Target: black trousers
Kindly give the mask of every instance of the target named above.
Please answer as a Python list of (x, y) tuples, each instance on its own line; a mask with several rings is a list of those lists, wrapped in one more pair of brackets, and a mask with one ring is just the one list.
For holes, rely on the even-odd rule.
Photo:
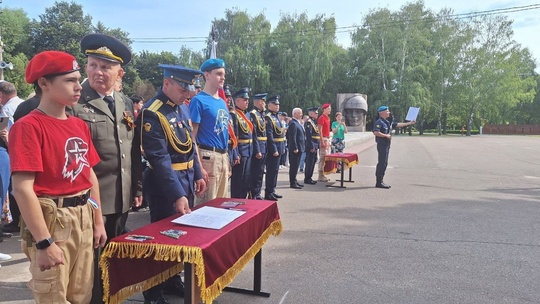
[(390, 148), (390, 144), (379, 144), (378, 142), (377, 146), (378, 156), (378, 162), (376, 168), (376, 175), (377, 183), (379, 183), (383, 182), (383, 180), (387, 166), (388, 162), (388, 157)]
[(306, 151), (305, 167), (304, 174), (304, 182), (308, 182), (312, 180), (313, 175), (315, 166), (317, 161), (318, 153), (318, 152), (316, 148), (315, 152)]
[(243, 199), (247, 197), (249, 190), (249, 183), (251, 163), (251, 157), (246, 157), (242, 156), (240, 159), (240, 163), (232, 167), (232, 172), (230, 184), (231, 190), (231, 198), (241, 198)]
[(251, 197), (254, 198), (261, 195), (262, 182), (263, 180), (265, 166), (266, 154), (262, 154), (262, 159), (257, 159), (254, 155), (251, 159), (249, 189), (251, 193)]
[(289, 165), (290, 163), (289, 170), (289, 181), (291, 186), (296, 184), (297, 182), (297, 175), (299, 167), (301, 155), (302, 155), (302, 152), (295, 153), (290, 150), (289, 151)]
[(277, 184), (277, 178), (279, 170), (279, 166), (281, 157), (281, 155), (275, 156), (271, 155), (267, 155), (266, 160), (266, 171), (265, 192), (265, 196), (267, 196), (271, 194), (271, 193), (275, 193), (275, 189)]

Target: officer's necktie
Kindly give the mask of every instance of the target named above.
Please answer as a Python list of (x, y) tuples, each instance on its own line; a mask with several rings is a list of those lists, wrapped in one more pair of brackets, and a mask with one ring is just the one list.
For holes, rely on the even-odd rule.
[(113, 97), (109, 96), (106, 96), (102, 99), (107, 103), (108, 107), (113, 115), (114, 117), (115, 115), (115, 105)]

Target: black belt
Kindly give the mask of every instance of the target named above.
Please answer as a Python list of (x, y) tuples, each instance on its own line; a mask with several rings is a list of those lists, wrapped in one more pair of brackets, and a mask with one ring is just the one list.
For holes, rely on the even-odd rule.
[(228, 150), (219, 148), (207, 146), (202, 144), (199, 144), (198, 146), (200, 149), (212, 151), (217, 152), (223, 154), (227, 153), (227, 151)]
[[(86, 204), (89, 197), (89, 191), (84, 194), (77, 196), (73, 197), (63, 198), (62, 207), (74, 207)], [(53, 199), (52, 199), (57, 205), (58, 206), (60, 198), (55, 198)]]

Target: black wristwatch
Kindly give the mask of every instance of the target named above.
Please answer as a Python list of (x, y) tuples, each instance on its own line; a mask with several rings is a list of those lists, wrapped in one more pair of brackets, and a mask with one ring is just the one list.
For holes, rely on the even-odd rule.
[(47, 239), (45, 239), (36, 243), (36, 245), (35, 245), (38, 250), (42, 250), (48, 248), (53, 242), (54, 244), (54, 239), (51, 237)]

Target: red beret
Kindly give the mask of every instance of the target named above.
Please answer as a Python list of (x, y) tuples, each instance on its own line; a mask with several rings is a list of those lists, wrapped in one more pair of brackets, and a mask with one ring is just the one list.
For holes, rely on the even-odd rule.
[(322, 105), (322, 109), (325, 109), (331, 106), (331, 104), (327, 103), (326, 103)]
[(60, 75), (79, 70), (79, 66), (74, 56), (65, 52), (57, 51), (44, 51), (34, 56), (27, 65), (26, 72), (26, 81), (30, 84), (34, 82), (41, 77), (52, 75)]

